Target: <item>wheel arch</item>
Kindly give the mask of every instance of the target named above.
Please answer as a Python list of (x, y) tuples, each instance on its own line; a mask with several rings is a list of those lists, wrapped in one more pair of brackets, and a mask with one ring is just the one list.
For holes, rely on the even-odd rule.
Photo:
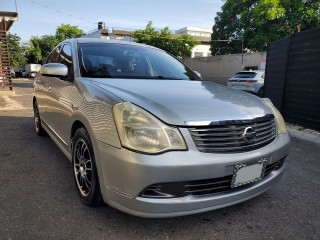
[(71, 143), (71, 147), (70, 149), (72, 154), (72, 147), (74, 134), (76, 133), (77, 129), (81, 128), (82, 127), (86, 129), (89, 135), (90, 139), (91, 140), (94, 152), (97, 152), (97, 144), (95, 136), (93, 130), (90, 125), (89, 121), (80, 113), (75, 113), (71, 118), (71, 122), (70, 135), (69, 139)]
[(83, 123), (79, 120), (77, 120), (73, 122), (71, 129), (70, 137), (70, 141), (72, 141), (73, 138), (75, 133), (77, 130), (78, 129), (82, 127), (86, 129), (87, 131), (87, 129)]

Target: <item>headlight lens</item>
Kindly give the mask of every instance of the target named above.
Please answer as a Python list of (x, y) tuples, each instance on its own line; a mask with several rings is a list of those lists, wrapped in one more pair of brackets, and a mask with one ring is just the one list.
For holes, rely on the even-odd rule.
[(122, 145), (130, 149), (146, 153), (158, 153), (169, 150), (186, 150), (186, 145), (178, 129), (173, 127), (167, 126), (155, 117), (143, 109), (128, 102), (117, 103), (113, 108), (113, 111), (116, 125)]
[(278, 134), (285, 134), (287, 132), (285, 122), (281, 114), (273, 104), (269, 98), (264, 98), (264, 99), (266, 103), (271, 109), (272, 110), (276, 120), (278, 132)]

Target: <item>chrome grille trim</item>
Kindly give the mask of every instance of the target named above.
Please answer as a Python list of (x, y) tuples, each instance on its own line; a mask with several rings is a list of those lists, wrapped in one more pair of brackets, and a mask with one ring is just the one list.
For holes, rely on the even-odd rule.
[(191, 187), (206, 186), (211, 185), (215, 185), (225, 183), (229, 183), (230, 181), (229, 179), (227, 180), (216, 181), (212, 183), (208, 182), (210, 183), (195, 184), (188, 184), (184, 186), (188, 188)]
[[(216, 119), (204, 120), (192, 121), (194, 120), (189, 121), (185, 121), (185, 125), (190, 126), (200, 126), (216, 124), (220, 124), (221, 120), (222, 119), (218, 118)], [(261, 115), (257, 115), (233, 116), (229, 116), (228, 119), (223, 119), (223, 121), (227, 121), (231, 122), (235, 120), (233, 119), (237, 119), (242, 121), (249, 120), (265, 116), (263, 115), (259, 114)]]
[[(263, 147), (272, 142), (276, 137), (276, 123), (273, 114), (269, 114), (264, 116), (249, 120), (243, 120), (223, 121), (207, 126), (203, 126), (189, 127), (188, 129), (199, 151), (209, 153), (219, 153), (238, 152), (242, 152), (246, 151), (253, 150)], [(246, 127), (252, 127), (255, 133), (255, 137), (250, 143), (246, 142), (243, 136), (244, 131)]]
[(229, 190), (229, 186), (218, 186), (216, 187), (211, 188), (207, 188), (196, 190), (188, 190), (184, 192), (192, 194), (202, 193), (208, 191), (216, 191), (216, 190), (228, 188)]

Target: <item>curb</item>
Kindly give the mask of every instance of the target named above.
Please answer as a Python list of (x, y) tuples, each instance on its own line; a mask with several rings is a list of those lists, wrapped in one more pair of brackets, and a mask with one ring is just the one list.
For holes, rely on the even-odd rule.
[(290, 137), (299, 139), (315, 143), (320, 145), (320, 132), (313, 130), (308, 129), (298, 130), (301, 129), (299, 126), (287, 125), (287, 130), (290, 136)]

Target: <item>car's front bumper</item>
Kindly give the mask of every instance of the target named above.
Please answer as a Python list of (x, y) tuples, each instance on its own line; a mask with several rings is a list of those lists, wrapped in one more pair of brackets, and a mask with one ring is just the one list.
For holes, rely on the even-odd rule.
[(219, 154), (203, 153), (198, 151), (193, 141), (188, 135), (188, 129), (181, 129), (189, 148), (188, 151), (174, 151), (165, 153), (158, 155), (149, 155), (133, 152), (124, 148), (120, 149), (115, 148), (101, 142), (98, 143), (99, 153), (97, 160), (101, 190), (105, 201), (110, 205), (118, 209), (131, 214), (143, 217), (166, 217), (179, 216), (207, 211), (235, 204), (246, 200), (256, 196), (267, 190), (278, 181), (281, 177), (285, 167), (279, 169), (272, 172), (260, 181), (243, 188), (236, 188), (230, 191), (208, 195), (197, 196), (189, 195), (184, 197), (159, 199), (160, 198), (150, 198), (140, 197), (139, 194), (147, 187), (153, 184), (168, 182), (190, 181), (215, 178), (227, 176), (233, 174), (234, 166), (238, 164), (245, 163), (249, 164), (258, 162), (262, 158), (268, 158), (267, 164), (273, 163), (285, 157), (289, 151), (289, 144), (290, 140), (288, 134), (283, 134), (277, 137), (275, 141), (264, 147), (253, 151), (242, 153)]

